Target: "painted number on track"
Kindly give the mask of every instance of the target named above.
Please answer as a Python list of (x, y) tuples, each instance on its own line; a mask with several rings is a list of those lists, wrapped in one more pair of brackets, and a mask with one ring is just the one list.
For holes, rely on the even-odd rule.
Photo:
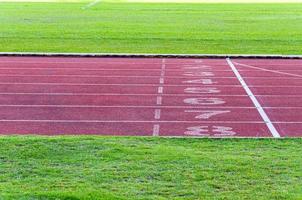
[(232, 112), (228, 110), (185, 110), (186, 113), (195, 113), (199, 114), (194, 117), (197, 119), (208, 119), (214, 116), (224, 114)]
[(184, 92), (187, 93), (202, 94), (209, 94), (218, 93), (222, 92), (218, 89), (214, 87), (192, 87), (184, 89)]
[(227, 136), (233, 136), (236, 134), (231, 127), (221, 126), (196, 126), (192, 127), (189, 127), (188, 126), (187, 131), (184, 132), (185, 135), (194, 136), (200, 136), (205, 137), (214, 136), (218, 137)]
[(197, 105), (218, 105), (223, 104), (226, 102), (220, 98), (215, 98), (211, 97), (207, 98), (201, 97), (199, 98), (188, 98), (184, 99), (184, 103), (188, 104)]

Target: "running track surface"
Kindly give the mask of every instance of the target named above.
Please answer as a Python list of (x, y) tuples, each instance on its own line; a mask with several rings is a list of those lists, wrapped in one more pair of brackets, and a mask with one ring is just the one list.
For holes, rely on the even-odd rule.
[(48, 135), (71, 134), (112, 135), (160, 136), (211, 137), (302, 137), (302, 60), (246, 59), (208, 59), (110, 58), (16, 57), (0, 57), (0, 134), (37, 134)]

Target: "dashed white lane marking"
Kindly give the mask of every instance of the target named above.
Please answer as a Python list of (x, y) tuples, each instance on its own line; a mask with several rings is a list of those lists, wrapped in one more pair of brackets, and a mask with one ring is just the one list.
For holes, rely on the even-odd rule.
[[(166, 66), (165, 59), (162, 59), (161, 66), (160, 78), (159, 81), (158, 94), (156, 101), (157, 106), (162, 104), (162, 96), (164, 88), (163, 87), (164, 82), (165, 70)], [(153, 127), (153, 136), (159, 136), (160, 134), (160, 126), (159, 124), (155, 124)], [(154, 119), (156, 120), (160, 120), (161, 116), (161, 108), (156, 108), (158, 109), (155, 109)]]
[(82, 7), (83, 11), (84, 10), (94, 6), (100, 2), (102, 1), (100, 0), (95, 0)]
[(157, 120), (159, 120), (161, 116), (161, 109), (155, 109), (154, 118)]
[(151, 135), (155, 136), (159, 136), (160, 125), (159, 124), (155, 124), (153, 127), (153, 134)]
[(158, 93), (161, 94), (163, 93), (163, 87), (161, 86), (159, 87), (158, 88)]
[(156, 101), (157, 105), (162, 105), (162, 97), (161, 96), (157, 96), (157, 100)]
[(276, 70), (271, 70), (259, 67), (256, 67), (251, 65), (243, 64), (236, 62), (234, 62), (235, 64), (246, 67), (256, 69), (263, 71), (265, 71), (273, 73), (285, 75), (297, 77), (302, 78), (302, 75), (290, 73), (278, 71)]
[(160, 80), (160, 84), (164, 84), (164, 78), (161, 77)]
[(239, 81), (246, 92), (249, 96), (259, 113), (263, 120), (266, 124), (272, 135), (276, 138), (280, 138), (280, 135), (273, 124), (257, 99), (249, 88), (248, 86), (243, 79), (238, 71), (235, 66), (229, 58), (225, 59), (233, 71)]

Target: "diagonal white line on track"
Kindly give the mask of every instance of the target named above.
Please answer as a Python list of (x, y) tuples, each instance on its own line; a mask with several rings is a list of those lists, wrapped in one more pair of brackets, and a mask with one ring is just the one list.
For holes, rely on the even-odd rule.
[(239, 81), (246, 92), (249, 96), (259, 113), (263, 120), (266, 124), (272, 135), (276, 138), (280, 138), (280, 135), (273, 124), (268, 116), (257, 99), (249, 88), (248, 86), (238, 71), (235, 66), (232, 62), (231, 59), (227, 58), (226, 60), (229, 65), (233, 71)]
[(302, 78), (302, 75), (290, 73), (279, 71), (275, 70), (271, 70), (259, 67), (257, 67), (250, 65), (240, 63), (236, 62), (234, 62), (234, 64), (238, 64), (237, 65), (249, 68), (257, 69), (263, 71), (265, 71), (273, 73), (285, 75), (297, 77)]

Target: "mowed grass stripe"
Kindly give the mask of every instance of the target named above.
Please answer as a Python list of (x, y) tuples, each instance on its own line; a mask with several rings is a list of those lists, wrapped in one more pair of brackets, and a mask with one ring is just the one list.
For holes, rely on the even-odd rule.
[(102, 2), (84, 10), (82, 8), (88, 2), (78, 3), (2, 3), (0, 7), (0, 51), (63, 52), (101, 52), (124, 53), (175, 53), (246, 54), (302, 54), (302, 39), (301, 35), (302, 29), (301, 23), (302, 17), (302, 4), (185, 4), (109, 3)]

